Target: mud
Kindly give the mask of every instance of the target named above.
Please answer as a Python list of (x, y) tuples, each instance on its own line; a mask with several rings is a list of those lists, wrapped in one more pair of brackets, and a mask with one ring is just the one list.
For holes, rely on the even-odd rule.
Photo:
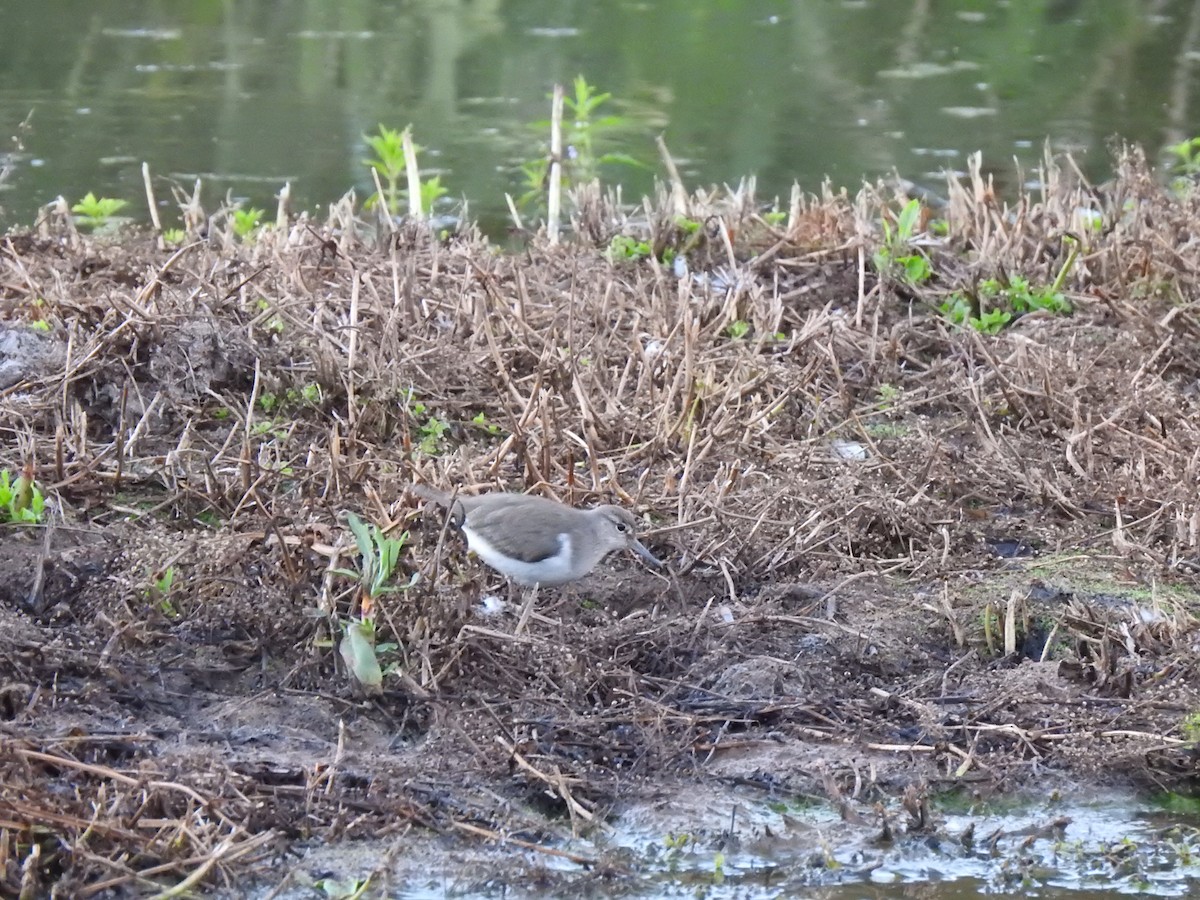
[[(951, 796), (986, 800), (1036, 788), (1089, 797), (1106, 790), (1191, 792), (1196, 776), (1200, 321), (1191, 298), (1200, 266), (1196, 200), (1159, 187), (1133, 154), (1102, 191), (1054, 171), (1043, 194), (1004, 208), (978, 178), (950, 191), (947, 238), (929, 245), (935, 281), (907, 286), (860, 269), (894, 200), (881, 189), (805, 199), (784, 226), (768, 225), (748, 197), (692, 198), (694, 219), (728, 223), (734, 259), (717, 239), (694, 250), (684, 279), (652, 261), (615, 261), (586, 243), (500, 252), (473, 232), (438, 237), (415, 225), (379, 235), (344, 211), (240, 242), (215, 232), (172, 254), (146, 235), (93, 241), (64, 221), (6, 239), (0, 270), (8, 361), (24, 373), (2, 390), (3, 469), (32, 472), (50, 502), (42, 525), (5, 525), (0, 607), (0, 882), (6, 892), (137, 895), (186, 880), (226, 893), (320, 878), (331, 845), (357, 877), (405, 878), (395, 855), (417, 848), (443, 865), (507, 861), (486, 890), (531, 883), (564, 865), (600, 892), (623, 890), (658, 859), (634, 858), (604, 838), (639, 810), (729, 794), (787, 807), (817, 804), (840, 821), (839, 841), (943, 834)], [(505, 589), (405, 487), (411, 483), (545, 492), (571, 503), (621, 502), (638, 513), (665, 575), (615, 556), (579, 584), (540, 594), (535, 619), (522, 635)], [(935, 311), (941, 296), (1003, 270), (1048, 283), (1066, 259), (1061, 232), (1084, 206), (1102, 215), (1068, 281), (1071, 316), (1026, 316), (995, 337), (952, 327)], [(336, 644), (365, 601), (350, 571), (362, 565), (344, 520), (350, 510), (405, 540), (393, 591), (375, 598), (382, 693), (366, 695), (346, 672)], [(602, 208), (577, 234), (641, 229), (669, 244), (668, 214), (635, 223)], [(359, 848), (387, 849), (356, 867)]]

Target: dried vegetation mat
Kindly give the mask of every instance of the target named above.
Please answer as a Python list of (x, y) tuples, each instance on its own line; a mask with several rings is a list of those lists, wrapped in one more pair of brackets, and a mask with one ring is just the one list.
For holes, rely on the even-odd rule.
[[(977, 170), (916, 208), (892, 186), (792, 198), (790, 209), (765, 214), (750, 189), (658, 198), (632, 217), (592, 187), (576, 197), (573, 240), (500, 249), (467, 228), (451, 235), (361, 220), (344, 201), (321, 223), (303, 215), (240, 241), (213, 216), (204, 235), (166, 252), (147, 234), (99, 241), (54, 218), (0, 247), (5, 359), (0, 367), (1, 467), (32, 474), (48, 499), (42, 525), (5, 525), (0, 620), (0, 891), (80, 897), (174, 885), (234, 885), (302, 843), (419, 832), (495, 839), (583, 860), (562, 845), (644, 794), (735, 782), (766, 797), (824, 796), (869, 818), (950, 786), (990, 793), (1058, 774), (1067, 783), (1136, 782), (1185, 791), (1194, 784), (1200, 709), (1196, 582), (1200, 540), (1200, 194), (1157, 182), (1137, 153), (1125, 153), (1109, 185), (1088, 185), (1067, 161), (1048, 163), (1041, 188), (1004, 203)], [(465, 490), (533, 490), (576, 504), (620, 502), (636, 512), (668, 575), (616, 556), (572, 588), (542, 592), (529, 627), (517, 634), (504, 589), (405, 488), (415, 482)], [(362, 604), (347, 511), (402, 540), (392, 592), (377, 595), (374, 619), (383, 693), (363, 697), (337, 648)], [(1071, 311), (1024, 310), (991, 335), (948, 314), (965, 301), (979, 320), (1015, 277), (1061, 292)], [(612, 253), (616, 234), (644, 241), (652, 255)]]

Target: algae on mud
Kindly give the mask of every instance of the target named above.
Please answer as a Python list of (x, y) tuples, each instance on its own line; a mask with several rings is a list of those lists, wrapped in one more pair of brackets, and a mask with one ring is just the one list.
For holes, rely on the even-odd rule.
[[(34, 317), (51, 325), (33, 365), (3, 392), (4, 469), (31, 463), (54, 511), (43, 526), (3, 531), (10, 571), (0, 603), (0, 882), (6, 891), (135, 892), (188, 879), (226, 889), (287, 865), (289, 848), (423, 833), (502, 858), (513, 847), (622, 880), (637, 878), (636, 860), (573, 850), (571, 835), (603, 833), (608, 816), (636, 801), (727, 786), (784, 803), (816, 799), (863, 835), (938, 828), (938, 790), (951, 785), (985, 798), (1041, 784), (1192, 788), (1196, 774), (1196, 589), (1200, 536), (1200, 325), (1192, 295), (1200, 265), (1200, 198), (1163, 188), (1133, 151), (1101, 189), (1049, 165), (1039, 192), (1003, 205), (979, 174), (950, 186), (944, 237), (920, 236), (934, 276), (878, 280), (866, 266), (897, 203), (886, 186), (795, 199), (785, 225), (766, 221), (748, 190), (687, 198), (689, 220), (719, 225), (692, 247), (682, 278), (654, 260), (611, 261), (602, 250), (617, 231), (664, 249), (683, 239), (665, 196), (635, 220), (594, 191), (582, 198), (571, 244), (500, 252), (469, 228), (443, 238), (416, 224), (378, 231), (343, 202), (324, 223), (303, 219), (244, 242), (218, 229), (167, 255), (145, 234), (89, 240), (62, 219), (5, 239), (0, 274), (9, 331)], [(650, 548), (674, 564), (669, 578), (619, 562), (588, 577), (518, 637), (510, 613), (488, 615), (480, 602), (489, 575), (401, 496), (412, 480), (539, 490), (576, 504), (615, 499), (657, 522)], [(417, 585), (377, 600), (384, 693), (366, 700), (352, 690), (334, 646), (338, 628), (356, 608), (344, 511), (408, 531), (399, 580)], [(1073, 314), (1020, 316), (994, 336), (951, 326), (935, 311), (945, 295), (1012, 274), (1048, 285), (1062, 269), (1069, 229), (1081, 252), (1063, 287)], [(1008, 559), (992, 552), (1007, 541), (1038, 551)]]

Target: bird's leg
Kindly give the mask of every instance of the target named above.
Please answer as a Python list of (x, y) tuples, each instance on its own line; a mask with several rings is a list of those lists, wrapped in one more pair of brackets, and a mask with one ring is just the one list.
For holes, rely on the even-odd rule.
[(528, 592), (527, 597), (522, 608), (514, 633), (517, 637), (522, 634), (532, 614), (534, 604), (538, 591), (538, 586), (535, 584)]

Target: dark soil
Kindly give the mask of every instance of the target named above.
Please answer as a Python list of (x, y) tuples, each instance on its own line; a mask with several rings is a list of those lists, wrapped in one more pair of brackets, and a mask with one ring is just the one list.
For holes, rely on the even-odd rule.
[[(550, 855), (635, 800), (737, 783), (771, 797), (823, 797), (874, 831), (885, 814), (927, 829), (943, 788), (989, 795), (1047, 783), (1192, 791), (1197, 777), (1200, 526), (1200, 199), (1161, 188), (1133, 154), (1103, 190), (1050, 170), (1043, 193), (1002, 207), (979, 176), (951, 186), (945, 238), (922, 238), (935, 278), (919, 285), (877, 275), (870, 262), (897, 201), (880, 188), (798, 202), (787, 225), (768, 226), (748, 197), (693, 198), (689, 215), (710, 228), (683, 278), (653, 261), (609, 261), (603, 247), (618, 230), (665, 248), (681, 242), (665, 200), (649, 221), (629, 221), (593, 197), (574, 233), (599, 236), (601, 246), (529, 244), (503, 253), (469, 231), (444, 238), (415, 225), (379, 234), (345, 210), (237, 242), (218, 224), (174, 254), (147, 236), (85, 239), (63, 220), (6, 239), (0, 257), (6, 384), (0, 395), (3, 469), (31, 472), (49, 500), (43, 525), (6, 525), (0, 627), (0, 892), (79, 897), (143, 893), (185, 880), (228, 889), (258, 875), (280, 881), (294, 849), (410, 833), (445, 836), (445, 852), (506, 837)], [(512, 606), (488, 613), (481, 597), (506, 590), (405, 487), (417, 481), (445, 488), (535, 490), (577, 505), (617, 501), (636, 511), (669, 575), (616, 556), (571, 588), (542, 591), (530, 629), (518, 636)], [(383, 693), (359, 689), (336, 649), (343, 623), (362, 613), (346, 511), (407, 537), (395, 584), (418, 583), (376, 601)], [(1072, 315), (1026, 314), (994, 337), (951, 326), (935, 309), (950, 293), (1015, 273), (1047, 286), (1067, 264), (1071, 233), (1081, 250), (1064, 283)], [(608, 879), (619, 871), (581, 852)]]

